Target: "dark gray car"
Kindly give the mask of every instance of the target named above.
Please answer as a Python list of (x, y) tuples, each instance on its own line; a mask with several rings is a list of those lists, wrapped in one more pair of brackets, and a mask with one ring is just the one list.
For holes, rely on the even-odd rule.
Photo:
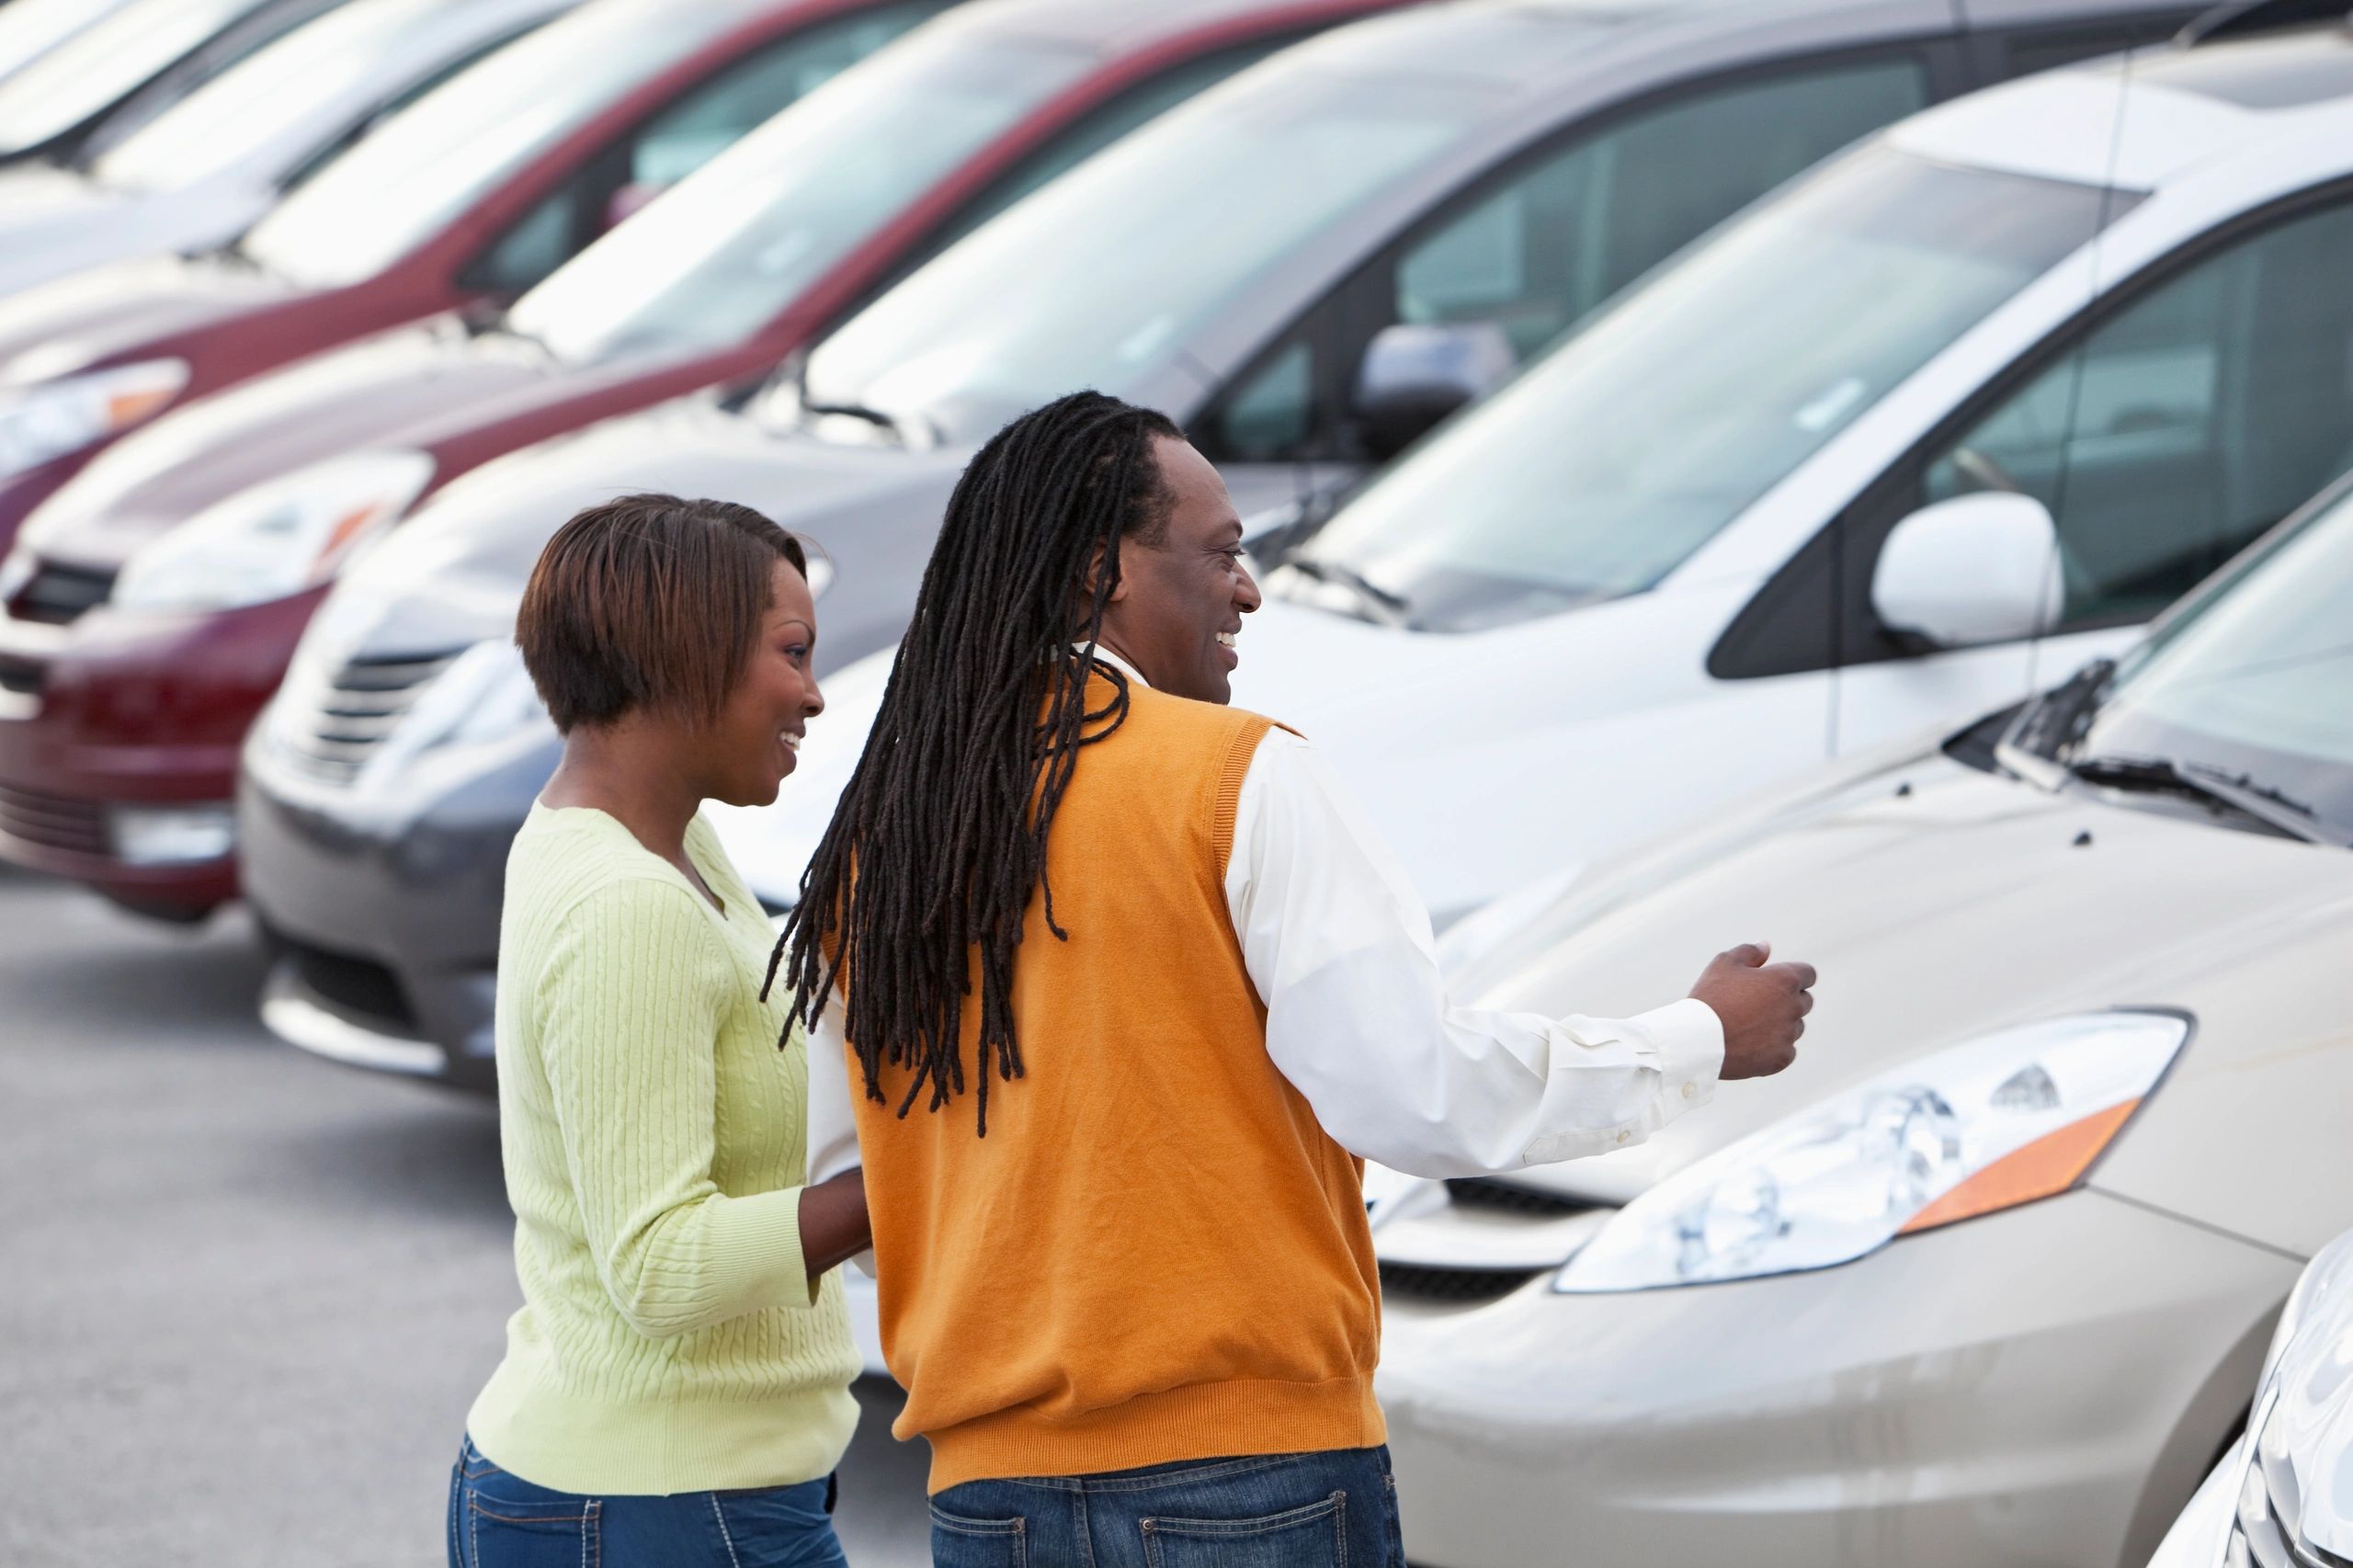
[[(1221, 468), (1245, 517), (1272, 515), (1358, 475), (1682, 244), (1788, 176), (1888, 120), (1984, 83), (2163, 34), (2181, 9), (2029, 0), (1677, 3), (1623, 8), (1465, 0), (1356, 25), (1275, 56), (1026, 200), (883, 297), (755, 399), (694, 398), (517, 454), (453, 484), (347, 578), (313, 624), (285, 689), (247, 744), (239, 812), (244, 888), (284, 951), (264, 1002), (265, 1020), (294, 1044), (354, 1063), (487, 1087), (497, 913), (506, 846), (555, 760), (555, 741), (509, 643), (515, 598), (545, 538), (574, 508), (632, 489), (726, 495), (820, 540), (824, 663), (833, 667), (896, 638), (948, 492), (972, 449), (1007, 417), (1083, 384), (1170, 411)], [(351, 713), (365, 713), (366, 752), (322, 772), (320, 738), (351, 733)]]

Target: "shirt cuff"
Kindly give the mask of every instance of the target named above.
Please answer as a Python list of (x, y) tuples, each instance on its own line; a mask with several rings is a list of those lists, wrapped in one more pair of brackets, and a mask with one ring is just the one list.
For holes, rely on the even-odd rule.
[(728, 1316), (767, 1306), (816, 1305), (820, 1281), (809, 1278), (800, 1232), (800, 1204), (803, 1187), (794, 1187), (752, 1196), (715, 1199), (728, 1206), (720, 1225), (714, 1226), (709, 1241), (710, 1268), (716, 1295), (734, 1307)]
[(1695, 996), (1639, 1015), (1627, 1022), (1656, 1056), (1665, 1085), (1665, 1096), (1671, 1108), (1687, 1109), (1709, 1103), (1720, 1078), (1724, 1054), (1724, 1035), (1720, 1018), (1708, 1005)]

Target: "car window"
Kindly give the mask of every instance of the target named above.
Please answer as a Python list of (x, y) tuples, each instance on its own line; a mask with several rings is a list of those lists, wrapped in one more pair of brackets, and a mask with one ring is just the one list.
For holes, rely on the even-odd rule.
[(2096, 187), (1927, 162), (1880, 144), (1844, 156), (1756, 208), (1625, 295), (1467, 418), (1452, 422), (1369, 486), (1303, 546), (1302, 554), (1405, 601), (1415, 622), (1438, 630), (1468, 630), (1528, 619), (1649, 587), (1992, 312), (2094, 236), (2108, 208)]
[(2243, 239), (2195, 263), (2108, 319), (1932, 457), (1925, 475), (1927, 500), (1988, 488), (2020, 490), (2044, 502), (2058, 525), (2070, 626), (2143, 618), (2173, 600), (2353, 462), (2353, 205), (2307, 212)]
[(1862, 135), (1927, 104), (1930, 92), (1923, 62), (1906, 55), (1718, 85), (1620, 120), (1597, 135), (1582, 135), (1512, 172), (1497, 187), (1406, 250), (1394, 268), (1394, 319), (1414, 324), (1490, 322), (1501, 326), (1523, 359), (1654, 265), (1758, 196)]
[(880, 225), (1094, 66), (1089, 54), (1029, 38), (981, 36), (950, 21), (912, 34), (750, 133), (660, 200), (660, 219), (620, 226), (517, 303), (508, 319), (513, 330), (540, 340), (566, 361), (589, 364), (634, 351), (724, 345), (756, 330), (839, 263)]
[(775, 41), (689, 92), (625, 136), (614, 150), (590, 162), (515, 223), (465, 270), (465, 284), (497, 296), (517, 297), (544, 279), (663, 188), (679, 181), (756, 126), (938, 8), (938, 0), (918, 0), (910, 4), (858, 13)]
[(1207, 417), (1208, 428), (1196, 434), (1205, 451), (1224, 461), (1270, 461), (1287, 460), (1304, 447), (1316, 428), (1315, 363), (1311, 338), (1304, 333), (1294, 333), (1235, 383)]

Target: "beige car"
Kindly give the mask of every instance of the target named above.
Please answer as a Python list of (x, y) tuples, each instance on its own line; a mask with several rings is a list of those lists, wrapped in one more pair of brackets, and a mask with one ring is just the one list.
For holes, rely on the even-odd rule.
[(1700, 956), (1758, 937), (1820, 966), (1819, 1003), (1791, 1072), (1733, 1085), (1645, 1147), (1496, 1181), (1404, 1184), (1374, 1210), (1389, 1300), (1381, 1393), (1392, 1422), (1407, 1556), (1428, 1568), (1741, 1563), (1745, 1568), (2142, 1564), (2240, 1427), (2278, 1314), (2304, 1261), (2353, 1219), (2353, 481), (2343, 482), (2170, 612), (2116, 669), (2097, 665), (2021, 712), (1995, 716), (1938, 744), (1865, 760), (1601, 872), (1462, 963), (1463, 995), (1547, 1014), (1637, 1008), (1678, 989)]

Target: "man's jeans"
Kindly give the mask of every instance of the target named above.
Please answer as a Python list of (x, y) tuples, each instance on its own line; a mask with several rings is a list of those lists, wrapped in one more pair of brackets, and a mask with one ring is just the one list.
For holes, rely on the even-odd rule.
[(1095, 1475), (971, 1482), (949, 1488), (931, 1498), (932, 1548), (936, 1568), (1398, 1568), (1404, 1566), (1389, 1454), (1386, 1448), (1188, 1461)]

